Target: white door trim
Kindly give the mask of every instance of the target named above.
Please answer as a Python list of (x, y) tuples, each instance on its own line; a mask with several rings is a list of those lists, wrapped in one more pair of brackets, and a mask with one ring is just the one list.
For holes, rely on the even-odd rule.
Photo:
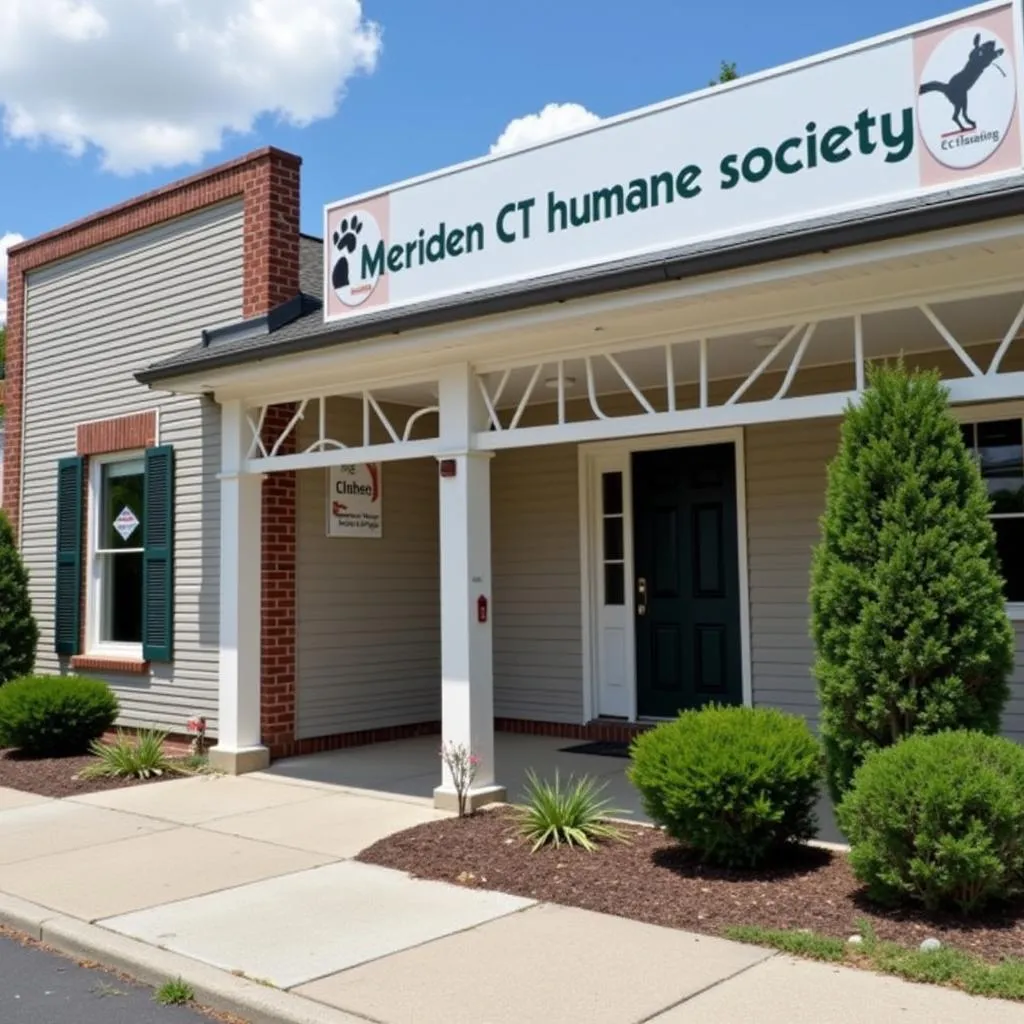
[(626, 663), (632, 676), (629, 721), (637, 721), (637, 704), (635, 675), (634, 558), (633, 544), (631, 456), (637, 451), (731, 443), (735, 449), (742, 681), (743, 703), (752, 706), (752, 683), (744, 430), (740, 427), (682, 433), (623, 438), (578, 445), (579, 511), (581, 574), (583, 657), (583, 704), (585, 717), (588, 721), (600, 714), (600, 609), (599, 594), (601, 535), (601, 475), (605, 472), (621, 472), (623, 483), (626, 641)]

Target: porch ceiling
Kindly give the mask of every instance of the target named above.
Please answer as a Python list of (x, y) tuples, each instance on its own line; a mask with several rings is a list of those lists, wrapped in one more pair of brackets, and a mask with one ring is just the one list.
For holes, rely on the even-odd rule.
[[(495, 380), (507, 367), (523, 366), (509, 380), (500, 405), (515, 405), (530, 378), (525, 368), (548, 356), (566, 359), (567, 397), (586, 395), (583, 355), (613, 349), (638, 386), (654, 386), (664, 380), (664, 354), (653, 346), (677, 341), (677, 379), (697, 380), (699, 338), (708, 338), (710, 379), (741, 377), (749, 373), (793, 323), (819, 322), (803, 363), (807, 367), (849, 361), (852, 357), (850, 315), (863, 312), (866, 356), (942, 348), (944, 343), (919, 310), (907, 307), (926, 300), (960, 343), (969, 346), (1002, 338), (1024, 299), (1024, 216), (984, 225), (818, 255), (519, 313), (351, 344), (324, 351), (276, 359), (223, 371), (189, 382), (188, 390), (215, 391), (218, 397), (280, 402), (307, 394), (351, 392), (370, 385), (382, 400), (415, 406), (436, 401), (435, 371), (440, 363), (470, 360), (487, 379)], [(602, 365), (594, 382), (598, 392), (622, 391), (622, 381), (611, 367)], [(533, 399), (540, 400), (545, 389), (540, 386)]]

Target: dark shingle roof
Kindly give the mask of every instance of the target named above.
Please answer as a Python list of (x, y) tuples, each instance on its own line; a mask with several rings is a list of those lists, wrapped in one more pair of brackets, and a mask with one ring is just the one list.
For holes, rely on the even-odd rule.
[(994, 182), (983, 182), (810, 220), (788, 227), (774, 227), (678, 247), (669, 251), (494, 287), (467, 296), (456, 295), (399, 309), (366, 314), (349, 323), (324, 323), (322, 309), (322, 240), (303, 235), (300, 241), (300, 280), (305, 299), (288, 304), (254, 329), (243, 324), (217, 332), (206, 332), (202, 342), (136, 374), (141, 383), (153, 383), (195, 373), (504, 312), (669, 281), (937, 229), (955, 227), (1024, 213), (1024, 173)]

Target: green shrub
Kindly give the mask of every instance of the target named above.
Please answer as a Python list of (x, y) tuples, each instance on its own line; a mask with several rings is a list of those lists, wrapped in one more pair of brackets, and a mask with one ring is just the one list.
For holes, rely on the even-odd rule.
[(540, 780), (531, 770), (527, 775), (526, 803), (516, 809), (520, 817), (520, 833), (533, 843), (533, 852), (545, 845), (562, 846), (578, 846), (588, 851), (595, 850), (597, 841), (604, 839), (622, 839), (621, 831), (614, 825), (603, 819), (621, 812), (609, 808), (609, 801), (601, 797), (605, 786), (586, 776), (577, 780), (573, 778), (563, 787), (557, 771), (553, 783)]
[(33, 669), (38, 638), (38, 630), (33, 616), (28, 589), (28, 576), (15, 541), (13, 530), (5, 513), (0, 509), (0, 684), (30, 673)]
[(14, 747), (31, 756), (62, 756), (86, 752), (91, 742), (97, 739), (113, 724), (119, 709), (116, 696), (105, 683), (87, 678), (50, 676), (31, 676), (13, 681), (0, 688), (0, 747)]
[(705, 861), (725, 866), (755, 867), (794, 843), (812, 838), (817, 830), (813, 811), (821, 781), (821, 749), (803, 719), (770, 708), (712, 707), (682, 713), (679, 718), (640, 735), (632, 745), (629, 777), (639, 791), (647, 814)]
[(87, 767), (81, 774), (85, 778), (107, 777), (148, 779), (179, 770), (166, 754), (163, 746), (168, 734), (159, 730), (141, 730), (136, 737), (119, 730), (113, 743), (105, 743), (97, 739), (90, 746), (90, 752), (98, 758), (97, 763)]
[(868, 752), (894, 743), (905, 735), (963, 728), (996, 734), (1008, 691), (1007, 678), (1013, 662), (1014, 634), (1005, 609), (988, 494), (975, 459), (965, 446), (959, 426), (948, 410), (947, 393), (936, 373), (909, 373), (901, 367), (874, 369), (862, 402), (847, 409), (838, 453), (829, 468), (826, 510), (822, 520), (822, 540), (815, 553), (811, 588), (812, 632), (818, 650), (814, 669), (822, 707), (821, 724), (830, 790), (838, 800)]
[(917, 900), (932, 910), (951, 906), (972, 913), (994, 899), (1009, 898), (1024, 891), (1024, 749), (1008, 740), (979, 733), (950, 731), (929, 736), (914, 736), (870, 755), (854, 776), (853, 785), (837, 809), (839, 821), (851, 844), (851, 865), (873, 899), (886, 904)]

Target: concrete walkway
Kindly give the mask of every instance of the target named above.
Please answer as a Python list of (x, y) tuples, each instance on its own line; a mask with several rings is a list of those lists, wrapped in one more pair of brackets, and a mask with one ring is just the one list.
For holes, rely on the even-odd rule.
[(361, 849), (389, 833), (440, 817), (423, 798), (377, 795), (277, 774), (239, 778), (199, 777), (55, 801), (0, 789), (0, 922), (20, 928), (59, 948), (121, 968), (152, 984), (183, 975), (207, 1004), (258, 1022), (429, 1024), (512, 1024), (541, 1019), (598, 1024), (730, 1022), (859, 1022), (898, 1019), (906, 1024), (939, 1020), (1022, 1024), (1024, 1008), (840, 968), (790, 960), (761, 949), (602, 915), (428, 881), (351, 860)]

